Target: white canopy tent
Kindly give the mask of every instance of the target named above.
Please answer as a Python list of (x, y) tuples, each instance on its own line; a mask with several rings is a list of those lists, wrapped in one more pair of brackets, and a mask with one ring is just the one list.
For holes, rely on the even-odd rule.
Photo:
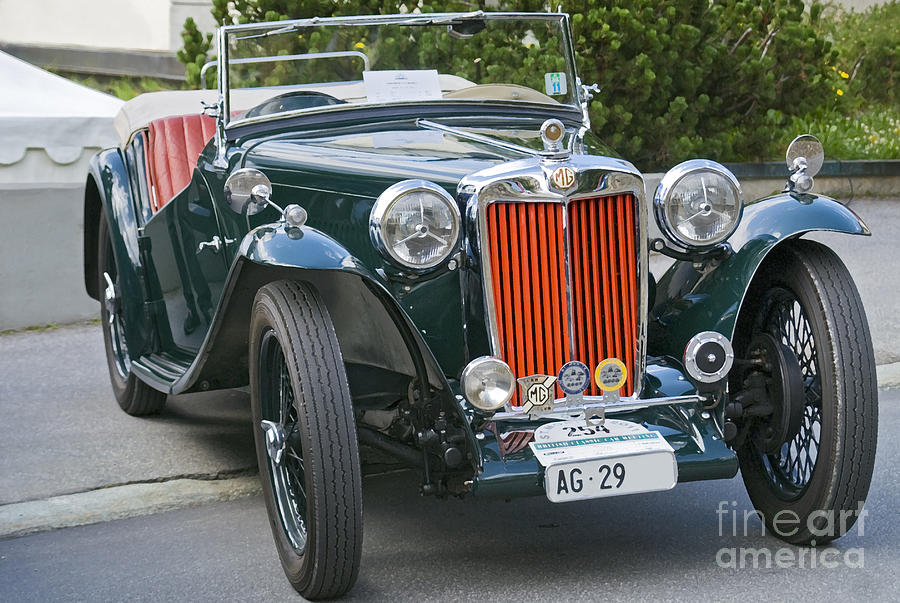
[(90, 158), (100, 149), (119, 144), (112, 121), (122, 104), (118, 99), (79, 85), (0, 52), (0, 330), (52, 323), (70, 322), (97, 316), (98, 304), (87, 296), (83, 283), (83, 190)]
[(29, 64), (0, 51), (0, 183), (32, 183), (40, 185), (50, 182), (76, 182), (86, 175), (81, 166), (73, 166), (74, 170), (62, 168), (79, 162), (85, 154), (87, 160), (98, 149), (118, 144), (112, 122), (123, 102), (116, 98), (80, 85)]

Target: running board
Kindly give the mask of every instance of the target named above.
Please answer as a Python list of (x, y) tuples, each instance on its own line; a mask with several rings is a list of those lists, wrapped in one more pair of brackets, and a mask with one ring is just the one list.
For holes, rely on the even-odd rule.
[(167, 354), (151, 354), (142, 357), (132, 362), (131, 369), (139, 378), (153, 388), (168, 394), (172, 393), (172, 387), (187, 371), (191, 363), (188, 361), (173, 357)]

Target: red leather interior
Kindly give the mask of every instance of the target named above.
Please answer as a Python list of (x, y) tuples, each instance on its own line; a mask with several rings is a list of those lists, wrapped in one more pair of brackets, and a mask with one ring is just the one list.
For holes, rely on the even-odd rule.
[(161, 118), (153, 121), (149, 124), (148, 177), (152, 197), (151, 206), (154, 212), (160, 209), (189, 184), (200, 153), (215, 133), (215, 123), (214, 118), (201, 114)]

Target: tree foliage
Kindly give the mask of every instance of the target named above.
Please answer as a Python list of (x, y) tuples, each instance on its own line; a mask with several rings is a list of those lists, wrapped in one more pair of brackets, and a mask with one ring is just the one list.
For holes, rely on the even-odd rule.
[[(659, 168), (696, 155), (725, 161), (755, 159), (766, 155), (793, 116), (805, 114), (833, 99), (840, 76), (833, 68), (837, 55), (820, 27), (823, 6), (816, 1), (808, 5), (799, 0), (562, 0), (562, 9), (572, 15), (574, 43), (582, 81), (600, 83), (601, 90), (589, 107), (594, 132), (641, 168)], [(346, 15), (409, 12), (443, 12), (484, 8), (484, 2), (452, 1), (440, 3), (393, 0), (213, 0), (212, 14), (218, 24)], [(513, 58), (500, 27), (481, 52), (494, 54), (486, 63), (496, 70), (489, 80), (525, 84), (542, 72), (540, 50), (515, 57), (518, 62), (496, 67)], [(183, 33), (185, 48), (179, 53), (191, 85), (198, 86), (200, 69), (211, 53), (211, 38), (200, 33), (189, 19)], [(397, 53), (415, 53), (418, 60), (427, 59), (427, 52), (445, 52), (446, 36), (405, 43), (400, 36), (393, 49)], [(488, 10), (544, 11), (548, 8), (541, 0), (503, 0)], [(311, 36), (300, 50), (316, 51), (321, 45)], [(465, 57), (458, 75), (470, 76), (471, 57)]]

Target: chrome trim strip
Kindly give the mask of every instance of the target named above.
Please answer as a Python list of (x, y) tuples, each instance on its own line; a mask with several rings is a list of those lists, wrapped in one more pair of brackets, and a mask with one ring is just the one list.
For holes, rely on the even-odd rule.
[(438, 131), (450, 134), (456, 137), (473, 141), (520, 153), (531, 156), (540, 156), (542, 152), (537, 150), (468, 131), (419, 118), (415, 123), (417, 127)]
[(660, 406), (691, 404), (703, 402), (704, 398), (698, 395), (689, 395), (643, 399), (633, 397), (621, 398), (619, 402), (609, 403), (602, 402), (603, 398), (599, 396), (584, 396), (585, 403), (566, 407), (564, 398), (556, 400), (557, 407), (552, 411), (534, 416), (521, 411), (499, 412), (492, 415), (492, 420), (503, 421), (528, 421), (547, 418), (564, 420), (572, 418), (576, 415), (582, 417), (585, 410), (604, 410), (606, 414), (611, 414), (631, 411)]
[(471, 12), (375, 15), (324, 17), (316, 17), (303, 19), (232, 25), (222, 26), (228, 32), (238, 32), (252, 30), (264, 30), (267, 26), (278, 27), (273, 33), (288, 33), (297, 28), (340, 24), (347, 25), (361, 25), (394, 24), (408, 25), (451, 24), (455, 21), (471, 19), (516, 20), (526, 18), (535, 20), (558, 21), (569, 16), (565, 13), (504, 12), (498, 13), (484, 12), (480, 11)]
[[(571, 256), (572, 251), (569, 236), (569, 219), (568, 204), (566, 203), (563, 208), (562, 215), (562, 233), (564, 245), (564, 264), (566, 299), (566, 309), (568, 321), (568, 332), (570, 342), (569, 349), (569, 358), (567, 362), (575, 360), (575, 350), (576, 346), (575, 337), (574, 312), (573, 285), (573, 278)], [(594, 367), (588, 367), (591, 372), (591, 380)]]
[[(637, 226), (637, 252), (636, 263), (639, 292), (639, 312), (635, 342), (634, 395), (640, 397), (646, 365), (645, 351), (648, 315), (648, 287), (649, 263), (647, 249), (647, 216), (644, 185), (640, 172), (629, 162), (608, 157), (584, 155), (573, 155), (563, 160), (542, 160), (536, 157), (501, 164), (467, 176), (459, 183), (457, 195), (467, 199), (466, 215), (477, 223), (476, 239), (467, 246), (479, 253), (484, 294), (484, 304), (492, 353), (499, 356), (501, 351), (490, 268), (490, 246), (487, 237), (487, 205), (496, 202), (540, 202), (559, 203), (564, 206), (564, 225), (567, 229), (567, 204), (574, 199), (621, 194), (631, 194), (635, 197)], [(576, 185), (568, 191), (561, 191), (552, 185), (551, 173), (560, 166), (569, 166), (576, 171)], [(567, 305), (571, 305), (571, 283), (567, 283)], [(570, 314), (570, 329), (574, 329), (574, 317)], [(574, 347), (574, 334), (570, 331), (570, 339)], [(566, 247), (566, 263), (570, 252)], [(568, 247), (568, 232), (564, 236)]]

